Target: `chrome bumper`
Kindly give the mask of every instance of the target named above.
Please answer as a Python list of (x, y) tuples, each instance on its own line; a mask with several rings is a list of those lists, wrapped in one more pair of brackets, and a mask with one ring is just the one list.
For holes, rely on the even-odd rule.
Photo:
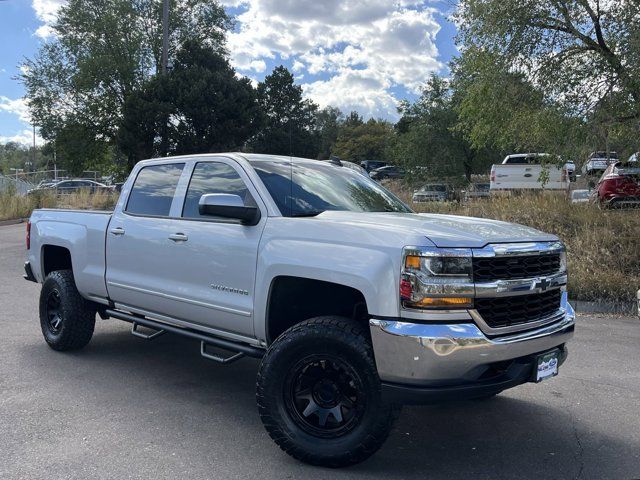
[(412, 323), (398, 320), (370, 319), (370, 329), (378, 372), (382, 381), (406, 385), (435, 387), (457, 385), (475, 382), (496, 363), (519, 358), (552, 349), (564, 344), (572, 337), (575, 323), (575, 313), (563, 292), (561, 310), (565, 313), (555, 322), (530, 331), (489, 338), (473, 321), (469, 321), (468, 311), (461, 311), (461, 317), (456, 323), (454, 313), (450, 315), (451, 323), (442, 320), (432, 323)]

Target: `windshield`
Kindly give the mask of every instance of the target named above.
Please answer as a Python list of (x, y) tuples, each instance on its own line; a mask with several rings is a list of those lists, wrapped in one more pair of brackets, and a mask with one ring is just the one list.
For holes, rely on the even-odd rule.
[(369, 178), (346, 168), (318, 162), (254, 161), (252, 165), (284, 216), (313, 216), (328, 210), (337, 210), (357, 212), (412, 212), (407, 206), (391, 193)]

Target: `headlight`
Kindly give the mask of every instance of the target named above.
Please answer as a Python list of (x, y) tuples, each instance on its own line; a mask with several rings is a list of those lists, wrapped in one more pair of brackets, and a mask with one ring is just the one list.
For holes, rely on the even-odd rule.
[(560, 253), (560, 272), (567, 272), (567, 259), (566, 250), (564, 247)]
[(403, 306), (410, 308), (471, 308), (473, 304), (474, 287), (472, 281), (472, 254), (470, 249), (423, 247), (406, 247), (403, 254), (403, 267), (400, 285), (400, 295)]

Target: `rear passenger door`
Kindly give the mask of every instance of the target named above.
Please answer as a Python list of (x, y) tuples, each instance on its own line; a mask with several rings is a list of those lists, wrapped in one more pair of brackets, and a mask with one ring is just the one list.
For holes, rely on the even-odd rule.
[(177, 163), (156, 164), (143, 167), (139, 170), (125, 204), (118, 205), (108, 228), (106, 243), (106, 282), (110, 298), (120, 307), (132, 311), (162, 313), (170, 310), (174, 311), (174, 300), (167, 296), (180, 290), (175, 288), (176, 278), (181, 273), (176, 271), (177, 265), (170, 255), (174, 244), (168, 237), (175, 229), (175, 220), (171, 219), (176, 190), (185, 167), (185, 162)]

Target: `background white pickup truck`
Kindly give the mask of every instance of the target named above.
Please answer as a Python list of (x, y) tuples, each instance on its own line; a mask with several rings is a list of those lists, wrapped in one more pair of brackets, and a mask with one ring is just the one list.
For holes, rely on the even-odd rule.
[(553, 164), (543, 165), (542, 158), (551, 156), (545, 154), (533, 153), (507, 155), (501, 164), (492, 166), (490, 176), (490, 191), (527, 190), (568, 190), (569, 183), (575, 175), (575, 165), (571, 162), (567, 162), (561, 167)]
[(169, 331), (199, 340), (202, 356), (226, 364), (245, 356), (262, 358), (257, 382), (257, 403), (264, 426), (277, 444), (294, 457), (312, 464), (340, 466), (362, 461), (383, 445), (401, 403), (425, 403), (492, 396), (508, 388), (553, 377), (568, 353), (565, 344), (573, 334), (575, 316), (566, 296), (567, 271), (564, 247), (556, 237), (524, 226), (477, 218), (417, 214), (367, 176), (334, 163), (263, 155), (217, 154), (143, 161), (133, 169), (113, 212), (35, 210), (27, 227), (26, 279), (43, 283), (40, 299), (40, 322), (46, 342), (58, 351), (85, 347), (93, 335), (96, 315), (131, 322), (133, 334), (149, 340)]

